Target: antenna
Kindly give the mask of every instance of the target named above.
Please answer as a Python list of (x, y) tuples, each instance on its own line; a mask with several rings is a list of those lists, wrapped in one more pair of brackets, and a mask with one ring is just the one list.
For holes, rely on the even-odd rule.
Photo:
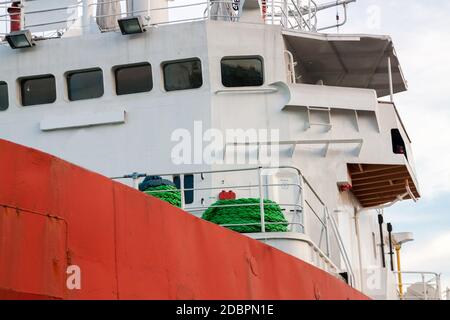
[[(314, 10), (313, 11), (315, 15), (318, 12), (332, 8), (336, 7), (336, 24), (329, 26), (318, 28), (317, 31), (321, 31), (333, 28), (337, 28), (338, 33), (339, 31), (339, 27), (343, 26), (347, 21), (347, 8), (348, 4), (357, 2), (355, 1), (357, 0), (338, 0), (330, 2), (319, 5), (318, 4)], [(341, 21), (339, 13), (339, 7), (342, 6), (344, 10), (344, 19), (341, 23)]]

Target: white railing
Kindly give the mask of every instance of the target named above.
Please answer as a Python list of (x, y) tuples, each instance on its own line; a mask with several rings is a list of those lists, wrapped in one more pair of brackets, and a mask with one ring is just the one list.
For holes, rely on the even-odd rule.
[[(325, 238), (326, 253), (330, 257), (332, 250), (332, 243), (331, 234), (335, 238), (333, 243), (338, 249), (341, 258), (347, 271), (350, 284), (355, 285), (355, 277), (351, 262), (339, 231), (337, 223), (333, 216), (329, 213), (328, 208), (325, 203), (317, 193), (305, 177), (302, 176), (302, 180), (304, 185), (304, 197), (305, 207), (304, 212), (307, 213), (309, 209), (317, 219), (312, 221), (315, 223), (320, 223), (321, 229), (320, 233), (310, 234), (313, 239), (319, 236), (318, 243), (320, 249)], [(310, 192), (312, 196), (305, 196), (306, 192)]]
[[(212, 20), (223, 20), (233, 22), (238, 22), (243, 13), (232, 10), (233, 0), (213, 0), (209, 1), (201, 0), (199, 2), (179, 5), (174, 4), (167, 7), (153, 8), (143, 10), (127, 11), (127, 0), (113, 0), (102, 3), (95, 3), (89, 4), (85, 1), (81, 0), (70, 6), (62, 6), (44, 10), (26, 11), (26, 3), (22, 3), (22, 13), (19, 20), (12, 20), (6, 9), (10, 7), (13, 0), (0, 2), (0, 35), (8, 34), (10, 30), (10, 23), (14, 21), (21, 22), (21, 29), (27, 29), (41, 27), (48, 27), (48, 32), (39, 32), (39, 37), (61, 36), (71, 27), (90, 28), (90, 18), (96, 19), (98, 25), (101, 19), (120, 18), (138, 15), (144, 17), (144, 26), (169, 24), (211, 19)], [(318, 12), (337, 6), (343, 6), (346, 15), (346, 5), (357, 0), (343, 0), (318, 6), (314, 0), (259, 0), (262, 18), (261, 22), (266, 24), (279, 25), (287, 29), (305, 31), (315, 31), (328, 29), (335, 26), (318, 27)], [(40, 15), (47, 18), (46, 14), (58, 12), (64, 13), (70, 12), (74, 13), (64, 20), (44, 21), (38, 23), (30, 22), (31, 18)], [(118, 13), (98, 15), (96, 13), (99, 6), (106, 3), (111, 4), (119, 4), (121, 9)], [(102, 32), (118, 31), (117, 22), (114, 27), (104, 29), (99, 27)], [(228, 12), (223, 10), (214, 10), (214, 6), (219, 5), (227, 7)]]
[[(302, 183), (296, 183), (281, 184), (277, 183), (267, 183), (263, 182), (263, 170), (272, 170), (273, 168), (252, 167), (252, 168), (223, 170), (203, 171), (176, 173), (159, 173), (145, 174), (135, 173), (118, 177), (112, 177), (112, 179), (132, 179), (134, 188), (137, 188), (140, 181), (147, 176), (159, 176), (165, 179), (172, 180), (176, 175), (180, 180), (180, 188), (175, 190), (162, 190), (152, 191), (152, 193), (181, 192), (181, 208), (197, 216), (201, 216), (209, 207), (233, 207), (256, 206), (260, 207), (261, 222), (255, 223), (227, 224), (222, 226), (226, 227), (261, 226), (261, 231), (264, 233), (267, 225), (287, 225), (289, 232), (298, 232), (303, 233), (305, 229), (303, 222), (302, 207)], [(287, 222), (278, 222), (274, 223), (265, 221), (264, 207), (274, 205), (263, 201), (268, 198), (264, 195), (271, 190), (286, 187), (296, 189), (293, 201), (277, 204), (285, 210), (290, 210), (285, 216), (288, 216)], [(184, 181), (186, 176), (201, 176), (203, 181), (207, 175), (211, 180), (213, 175), (220, 174), (225, 175), (235, 173), (241, 174), (250, 173), (254, 173), (251, 183), (188, 188), (184, 188)], [(211, 205), (216, 201), (218, 193), (223, 190), (233, 190), (238, 194), (243, 191), (246, 193), (256, 194), (258, 199), (260, 199), (259, 203), (218, 205), (218, 206)], [(208, 198), (204, 195), (209, 193), (214, 196), (215, 200), (207, 202), (206, 200), (201, 201), (200, 205), (195, 201), (191, 204), (186, 204), (184, 193), (192, 190), (194, 199)], [(276, 169), (279, 170), (298, 172), (297, 169), (289, 167), (280, 167)]]
[[(306, 15), (302, 13), (295, 0), (272, 0), (268, 2), (267, 13), (265, 17), (265, 24), (280, 25), (284, 28), (296, 30), (311, 31), (315, 31), (317, 28), (317, 19), (316, 10), (309, 11)], [(311, 2), (311, 6), (316, 6), (315, 2)]]
[[(268, 225), (287, 225), (287, 232), (294, 232), (308, 235), (312, 241), (312, 247), (320, 258), (324, 257), (326, 263), (337, 269), (333, 261), (332, 248), (337, 248), (341, 257), (351, 285), (355, 285), (355, 278), (350, 261), (335, 220), (329, 213), (326, 205), (306, 179), (297, 168), (288, 166), (280, 167), (254, 167), (250, 168), (174, 173), (136, 173), (110, 178), (116, 180), (131, 179), (133, 187), (137, 188), (140, 181), (147, 176), (158, 176), (171, 181), (176, 175), (180, 180), (180, 188), (175, 190), (160, 190), (151, 192), (181, 192), (181, 208), (197, 216), (201, 216), (206, 210), (212, 206), (221, 190), (232, 190), (237, 194), (237, 198), (246, 198), (250, 194), (259, 199), (259, 203), (241, 204), (213, 205), (217, 207), (228, 207), (259, 206), (261, 221), (253, 223), (223, 224), (223, 227), (261, 226), (261, 232), (266, 232)], [(282, 209), (287, 222), (269, 222), (265, 220), (265, 207), (274, 204), (264, 203), (264, 200), (277, 200), (269, 198), (269, 194), (275, 194), (274, 190), (280, 190), (281, 188), (294, 190), (291, 201), (286, 201), (278, 204)], [(284, 183), (272, 183), (268, 182), (271, 172), (278, 172), (294, 174), (294, 182)], [(235, 183), (230, 185), (214, 185), (214, 176), (218, 174), (221, 180), (234, 174), (239, 175), (240, 180), (248, 182), (244, 184)], [(184, 188), (185, 176), (200, 177), (202, 182), (207, 178), (211, 185), (189, 188)], [(195, 201), (191, 204), (186, 204), (185, 195), (186, 191), (192, 191)], [(241, 179), (244, 175), (246, 179)]]
[(403, 271), (401, 272), (394, 272), (398, 275), (400, 275), (401, 282), (397, 281), (399, 298), (403, 300), (442, 300), (441, 283), (440, 274), (432, 272), (427, 272)]

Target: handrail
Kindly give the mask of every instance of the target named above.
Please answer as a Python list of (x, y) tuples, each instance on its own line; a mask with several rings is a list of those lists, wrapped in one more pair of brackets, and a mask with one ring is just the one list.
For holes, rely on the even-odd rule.
[[(406, 287), (407, 291), (400, 296), (399, 297), (404, 300), (442, 300), (441, 283), (441, 274), (435, 272), (419, 271), (394, 271), (394, 274), (409, 275), (414, 275), (419, 276), (419, 280), (415, 281), (410, 279), (411, 282), (402, 282), (403, 287)], [(430, 295), (429, 290), (430, 289), (434, 290), (434, 294)], [(407, 290), (411, 288), (415, 289), (410, 292)], [(428, 275), (429, 279), (426, 279)]]
[(25, 12), (26, 15), (41, 13), (44, 13), (57, 11), (61, 11), (73, 8), (79, 8), (82, 3), (84, 2), (80, 1), (77, 4), (64, 7), (53, 8), (49, 9), (32, 11)]
[(332, 229), (337, 241), (339, 245), (339, 249), (344, 261), (346, 268), (349, 273), (349, 278), (351, 282), (351, 285), (354, 286), (355, 284), (355, 276), (351, 263), (341, 236), (338, 229), (337, 224), (333, 216), (329, 214), (328, 210), (326, 210), (326, 215), (327, 219), (331, 222)]
[(289, 68), (288, 73), (289, 73), (290, 83), (295, 84), (297, 80), (297, 78), (295, 70), (296, 63), (295, 63), (293, 54), (288, 50), (286, 49), (285, 48), (284, 53), (288, 55), (289, 59), (288, 68)]
[[(110, 179), (127, 179), (136, 177), (137, 178), (142, 178), (148, 176), (159, 176), (184, 175), (206, 174), (213, 173), (220, 173), (248, 171), (253, 171), (258, 169), (260, 167), (246, 167), (248, 168), (230, 169), (208, 170), (180, 172), (160, 173), (153, 173), (149, 174), (145, 173), (134, 173), (121, 176), (110, 177)], [(293, 166), (280, 166), (274, 167), (270, 166), (266, 166), (261, 168), (268, 170), (277, 169), (291, 169), (296, 171), (301, 174), (300, 170)]]
[(268, 87), (266, 88), (253, 88), (249, 89), (244, 88), (228, 89), (224, 89), (216, 90), (215, 92), (216, 94), (220, 94), (233, 93), (233, 94), (240, 93), (273, 93), (278, 92), (278, 89), (276, 88)]
[[(266, 3), (266, 14), (264, 18), (264, 23), (279, 25), (283, 28), (294, 30), (315, 32), (342, 25), (346, 23), (347, 19), (347, 5), (357, 0), (341, 0), (334, 3), (330, 3), (318, 6), (315, 1), (309, 0), (307, 5), (303, 5), (299, 7), (295, 0), (268, 0)], [(217, 15), (212, 13), (212, 5), (223, 3), (233, 4), (232, 0), (201, 0), (198, 2), (172, 6), (153, 8), (150, 7), (145, 10), (126, 11), (118, 13), (92, 16), (97, 19), (112, 17), (123, 17), (135, 15), (143, 15), (147, 19), (143, 26), (160, 25), (193, 21), (206, 20), (216, 18), (230, 18), (229, 22), (239, 22), (242, 12), (236, 13), (230, 13), (226, 15)], [(68, 18), (65, 20), (36, 22), (32, 24), (27, 23), (27, 16), (67, 10), (72, 9), (90, 9), (104, 4), (117, 3), (124, 4), (126, 0), (113, 0), (100, 3), (91, 3), (87, 5), (81, 0), (75, 4), (63, 7), (58, 7), (41, 10), (27, 11), (25, 9), (21, 20), (24, 29), (28, 28), (49, 26), (49, 28), (55, 28), (48, 31), (56, 31), (61, 34), (68, 30), (69, 26), (57, 26), (66, 23), (72, 23), (83, 20), (82, 15), (75, 18)], [(341, 23), (336, 25), (318, 28), (318, 12), (337, 6), (344, 6), (345, 20)], [(187, 18), (170, 19), (169, 14), (167, 18), (162, 21), (152, 21), (152, 13), (164, 11), (171, 12), (178, 9), (187, 8), (195, 8), (190, 12), (194, 12), (197, 7), (200, 7), (198, 16)], [(104, 29), (100, 28), (102, 32), (113, 32), (118, 31), (118, 26), (111, 28)], [(8, 15), (4, 15), (5, 19), (3, 21), (7, 22), (11, 20)], [(12, 1), (0, 2), (0, 4), (10, 5)], [(88, 28), (83, 24), (76, 27)], [(26, 2), (21, 5), (26, 8)], [(7, 34), (7, 31), (1, 34)]]
[[(190, 213), (203, 212), (211, 207), (227, 207), (260, 206), (260, 211), (261, 221), (253, 223), (227, 224), (221, 225), (225, 227), (233, 227), (255, 225), (260, 225), (263, 233), (267, 226), (276, 224), (281, 225), (287, 225), (289, 231), (308, 234), (308, 227), (307, 223), (309, 219), (305, 221), (305, 216), (308, 208), (312, 217), (319, 223), (320, 236), (317, 241), (318, 245), (314, 242), (316, 249), (319, 249), (322, 255), (331, 261), (331, 249), (329, 231), (330, 226), (336, 240), (337, 246), (349, 276), (350, 285), (355, 285), (355, 279), (353, 270), (335, 221), (330, 216), (326, 205), (323, 199), (319, 196), (310, 183), (302, 174), (298, 168), (291, 166), (269, 166), (267, 167), (258, 166), (235, 169), (206, 170), (185, 172), (145, 173), (134, 173), (121, 176), (112, 177), (112, 179), (132, 179), (135, 187), (138, 185), (138, 180), (148, 176), (180, 176), (180, 188), (175, 190), (156, 190), (151, 192), (157, 193), (168, 192), (182, 192), (182, 208)], [(185, 205), (184, 192), (191, 191), (202, 191), (225, 190), (227, 189), (240, 190), (252, 190), (256, 189), (260, 199), (259, 203), (243, 204), (209, 205), (202, 202), (201, 205)], [(257, 172), (257, 183), (229, 185), (213, 185), (206, 187), (200, 187), (184, 188), (183, 178), (187, 175), (199, 175), (225, 173), (238, 173), (241, 172)], [(264, 209), (271, 203), (264, 203), (264, 190), (271, 188), (280, 188), (286, 186), (294, 188), (296, 196), (293, 196), (294, 203), (277, 203), (285, 210), (292, 207), (289, 211), (290, 216), (287, 222), (273, 223), (265, 220)], [(292, 183), (263, 183), (262, 178), (264, 170), (275, 170), (289, 170), (295, 172), (298, 182)], [(315, 201), (323, 211), (323, 217), (321, 217), (319, 211), (315, 208), (313, 203), (306, 198), (306, 187)], [(323, 253), (321, 246), (323, 234), (326, 238), (326, 253)]]

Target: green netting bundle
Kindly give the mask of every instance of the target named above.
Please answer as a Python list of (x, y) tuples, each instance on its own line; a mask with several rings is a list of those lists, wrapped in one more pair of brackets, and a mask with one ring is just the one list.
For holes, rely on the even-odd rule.
[[(159, 185), (161, 186), (150, 187), (145, 190), (144, 193), (153, 196), (169, 203), (175, 206), (180, 207), (181, 207), (181, 193), (175, 186), (169, 185)], [(167, 191), (165, 192), (161, 192), (162, 190)], [(158, 191), (160, 192), (155, 192)]]
[[(233, 224), (239, 224), (258, 223), (254, 225), (242, 226), (228, 226), (227, 228), (240, 233), (254, 233), (261, 232), (260, 205), (260, 199), (252, 198), (242, 198), (244, 199), (226, 200), (220, 200), (216, 202), (209, 208), (205, 211), (202, 217), (203, 219), (220, 225)], [(271, 200), (264, 200), (265, 207), (265, 228), (266, 232), (287, 232), (287, 221), (285, 218), (279, 205)], [(278, 224), (269, 224), (271, 223), (280, 223)]]

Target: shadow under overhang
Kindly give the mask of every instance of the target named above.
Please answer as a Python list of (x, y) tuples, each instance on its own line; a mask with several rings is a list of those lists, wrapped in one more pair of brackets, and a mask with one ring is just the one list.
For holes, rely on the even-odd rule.
[(291, 51), (294, 56), (294, 60), (298, 62), (304, 74), (302, 81), (313, 85), (322, 79), (325, 85), (347, 87), (375, 89), (379, 98), (390, 94), (388, 68), (388, 56), (391, 60), (394, 93), (402, 92), (407, 90), (407, 83), (403, 75), (391, 38), (387, 36), (363, 35), (340, 35), (314, 34), (305, 32), (283, 31), (283, 36), (286, 42), (287, 49)]
[(405, 195), (408, 191), (408, 186), (415, 199), (421, 198), (415, 177), (410, 171), (407, 164), (403, 165), (358, 164), (352, 163), (347, 165), (349, 174), (351, 178), (352, 188), (352, 192), (364, 208), (368, 208), (387, 204), (396, 200), (403, 195), (403, 200), (412, 199), (411, 195)]

